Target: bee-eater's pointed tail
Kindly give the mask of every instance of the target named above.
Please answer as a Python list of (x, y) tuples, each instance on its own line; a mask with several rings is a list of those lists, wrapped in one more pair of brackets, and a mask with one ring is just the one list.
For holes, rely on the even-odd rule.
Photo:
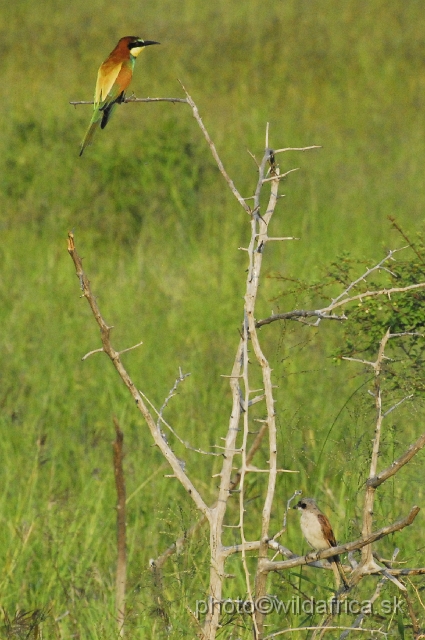
[(80, 147), (80, 151), (79, 156), (81, 157), (83, 153), (85, 148), (91, 144), (95, 133), (97, 128), (99, 127), (100, 121), (100, 117), (96, 120), (91, 122), (83, 140)]

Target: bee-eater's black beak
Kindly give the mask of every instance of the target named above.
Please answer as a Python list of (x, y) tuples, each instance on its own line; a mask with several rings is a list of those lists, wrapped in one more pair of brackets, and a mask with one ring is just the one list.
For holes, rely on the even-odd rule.
[(143, 42), (143, 46), (153, 45), (157, 44), (161, 44), (159, 42), (153, 41), (146, 41), (146, 40)]

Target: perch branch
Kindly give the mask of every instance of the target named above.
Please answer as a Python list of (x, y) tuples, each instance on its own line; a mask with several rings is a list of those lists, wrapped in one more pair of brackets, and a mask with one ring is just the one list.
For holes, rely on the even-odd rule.
[[(393, 532), (401, 530), (407, 526), (411, 525), (421, 508), (414, 506), (406, 517), (397, 521), (391, 525), (388, 525), (370, 534), (366, 539), (362, 537), (354, 541), (347, 543), (319, 552), (311, 552), (307, 555), (283, 561), (273, 562), (264, 559), (262, 566), (262, 571), (266, 572), (273, 571), (281, 571), (322, 559), (326, 559), (332, 556), (359, 549), (393, 533)], [(398, 575), (395, 571), (390, 570), (391, 575)], [(380, 569), (378, 566), (374, 572), (379, 573)]]
[[(188, 103), (187, 99), (179, 98), (138, 98), (130, 96), (130, 97), (124, 99), (121, 103), (141, 102), (146, 103), (161, 102), (184, 103)], [(73, 106), (82, 105), (92, 105), (95, 103), (91, 100), (92, 101), (70, 101), (69, 104)]]

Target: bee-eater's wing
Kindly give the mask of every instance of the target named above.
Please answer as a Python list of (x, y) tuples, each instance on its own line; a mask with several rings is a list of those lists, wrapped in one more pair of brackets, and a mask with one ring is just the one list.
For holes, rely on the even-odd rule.
[(134, 62), (126, 60), (118, 63), (112, 61), (108, 59), (99, 68), (95, 92), (94, 105), (94, 112), (88, 129), (81, 145), (80, 152), (80, 157), (86, 146), (90, 145), (94, 135), (98, 127), (102, 129), (106, 126), (115, 108), (116, 104), (122, 102), (124, 97), (124, 93), (131, 81), (132, 77)]
[(86, 146), (91, 144), (94, 135), (99, 125), (104, 128), (112, 112), (114, 102), (121, 93), (119, 86), (114, 86), (121, 70), (122, 63), (116, 63), (112, 64), (108, 59), (100, 67), (98, 73), (95, 91), (94, 102), (94, 112), (88, 129), (80, 147), (80, 157)]
[[(108, 64), (107, 60), (99, 69), (97, 79), (94, 103), (95, 101), (95, 107), (105, 102), (108, 98), (120, 72), (121, 71), (122, 63)], [(111, 95), (112, 100), (116, 98), (119, 92), (114, 92), (117, 95)]]

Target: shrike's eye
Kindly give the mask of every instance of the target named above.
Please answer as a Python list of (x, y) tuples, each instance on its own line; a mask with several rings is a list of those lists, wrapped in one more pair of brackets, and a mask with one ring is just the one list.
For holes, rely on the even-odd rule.
[(305, 509), (307, 505), (305, 504), (307, 503), (301, 502), (300, 504), (302, 509)]

